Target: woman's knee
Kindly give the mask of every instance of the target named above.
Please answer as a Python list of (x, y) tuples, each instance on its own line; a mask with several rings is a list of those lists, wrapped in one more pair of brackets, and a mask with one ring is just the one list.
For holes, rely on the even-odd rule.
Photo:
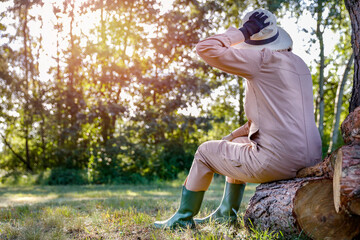
[(198, 161), (202, 161), (206, 160), (209, 153), (209, 149), (211, 149), (211, 147), (209, 145), (211, 144), (210, 141), (206, 141), (208, 142), (205, 142), (199, 145), (196, 152), (194, 158), (195, 156), (194, 161), (196, 160)]
[(227, 141), (223, 140), (210, 140), (212, 141), (207, 141), (199, 145), (197, 152), (203, 153), (212, 152), (217, 152), (219, 147), (224, 143)]
[(205, 142), (204, 142), (198, 146), (197, 151), (202, 152), (206, 151), (207, 147), (208, 149), (209, 141)]

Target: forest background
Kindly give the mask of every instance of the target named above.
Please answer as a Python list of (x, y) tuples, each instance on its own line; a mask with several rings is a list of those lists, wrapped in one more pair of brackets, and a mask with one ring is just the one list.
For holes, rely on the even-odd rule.
[[(229, 26), (239, 27), (244, 13), (259, 7), (268, 9), (277, 15), (278, 21), (287, 31), (301, 33), (294, 36), (294, 52), (304, 58), (312, 73), (316, 122), (323, 141), (323, 156), (343, 144), (338, 126), (347, 115), (352, 86), (351, 82), (353, 57), (352, 53), (350, 20), (344, 2), (332, 0), (274, 0), (220, 1), (186, 0), (165, 1), (155, 0), (31, 0), (0, 0), (0, 140), (0, 182), (5, 183), (16, 183), (29, 176), (36, 176), (36, 183), (61, 184), (143, 183), (148, 181), (175, 179), (179, 173), (188, 171), (198, 145), (207, 140), (220, 139), (231, 131), (246, 122), (243, 106), (245, 80), (240, 77), (227, 74), (209, 66), (196, 55), (194, 48), (200, 40), (213, 34), (222, 32)], [(286, 29), (288, 22), (293, 22), (292, 29)]]

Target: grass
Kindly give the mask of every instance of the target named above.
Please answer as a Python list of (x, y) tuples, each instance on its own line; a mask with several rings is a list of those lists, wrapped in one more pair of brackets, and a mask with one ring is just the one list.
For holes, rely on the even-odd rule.
[[(189, 229), (172, 231), (168, 230), (154, 229), (151, 224), (156, 220), (164, 220), (171, 216), (176, 210), (178, 206), (182, 181), (178, 180), (170, 182), (147, 185), (108, 185), (66, 186), (0, 186), (0, 239), (142, 239), (277, 239), (277, 234), (266, 232), (256, 232), (250, 236), (241, 223), (237, 226), (229, 226), (214, 224), (199, 226), (194, 230)], [(224, 182), (222, 177), (217, 177), (213, 182), (210, 188), (206, 193), (199, 216), (204, 217), (213, 211), (221, 200)], [(245, 210), (247, 204), (255, 190), (256, 184), (248, 184), (241, 207), (241, 213)]]

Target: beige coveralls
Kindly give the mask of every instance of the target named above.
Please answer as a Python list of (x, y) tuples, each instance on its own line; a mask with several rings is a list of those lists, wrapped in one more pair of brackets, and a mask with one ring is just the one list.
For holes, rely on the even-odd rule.
[(231, 46), (243, 41), (244, 37), (238, 29), (231, 27), (224, 33), (212, 36), (198, 43), (196, 48), (199, 55), (210, 65), (226, 72), (244, 77), (247, 83), (244, 107), (249, 122), (236, 131), (239, 137), (230, 142), (223, 140), (209, 141), (200, 145), (197, 151), (185, 185), (188, 190), (195, 191), (207, 191), (215, 172), (228, 177), (228, 182), (238, 181), (259, 183), (295, 177), (297, 171), (302, 168), (313, 165), (321, 161), (321, 140), (314, 119), (313, 97), (311, 76), (308, 68), (301, 58), (288, 51), (272, 51), (266, 48), (262, 50), (246, 49), (236, 49)]

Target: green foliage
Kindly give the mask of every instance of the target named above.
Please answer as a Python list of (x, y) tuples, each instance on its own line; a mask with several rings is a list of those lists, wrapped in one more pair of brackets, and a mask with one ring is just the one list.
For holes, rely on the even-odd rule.
[(2, 175), (0, 178), (0, 183), (6, 185), (33, 185), (37, 183), (37, 175), (22, 173), (24, 172), (14, 172), (16, 171)]
[[(192, 117), (176, 113), (190, 102), (198, 104), (201, 97), (209, 94), (211, 87), (199, 72), (204, 72), (205, 65), (194, 58), (192, 48), (199, 41), (201, 33), (210, 27), (210, 22), (204, 22), (203, 17), (214, 3), (193, 4), (190, 8), (183, 8), (187, 3), (179, 2), (174, 10), (160, 14), (156, 1), (120, 1), (118, 5), (110, 1), (93, 1), (79, 5), (75, 0), (52, 4), (56, 21), (53, 26), (57, 36), (56, 52), (52, 52), (55, 61), (49, 69), (52, 79), (44, 83), (37, 68), (42, 44), (43, 33), (35, 34), (29, 27), (30, 22), (35, 24), (43, 6), (39, 1), (30, 5), (16, 2), (7, 12), (3, 12), (1, 16), (14, 19), (14, 25), (23, 31), (16, 35), (8, 35), (9, 45), (2, 45), (1, 72), (0, 86), (10, 101), (1, 100), (1, 109), (2, 113), (0, 131), (6, 144), (0, 159), (0, 167), (8, 172), (25, 170), (37, 173), (52, 169), (48, 179), (50, 184), (142, 182), (159, 178), (175, 178), (178, 172), (189, 168), (192, 155), (196, 149), (198, 135), (204, 135), (211, 127), (207, 116)], [(78, 33), (74, 30), (80, 22), (79, 18), (88, 14), (100, 14), (100, 22), (92, 27), (89, 32)], [(10, 43), (13, 38), (22, 43), (27, 48), (22, 49)], [(11, 64), (16, 71), (11, 71), (6, 67)], [(195, 19), (194, 24), (187, 24)], [(60, 44), (67, 41), (68, 45)], [(37, 6), (40, 11), (34, 11)]]
[(164, 148), (159, 155), (158, 160), (153, 162), (159, 168), (155, 168), (157, 176), (161, 179), (175, 179), (180, 171), (187, 169), (191, 164), (193, 160), (193, 153), (186, 152), (183, 146), (176, 142), (169, 142), (165, 144)]
[[(20, 1), (7, 2), (9, 8), (2, 8), (0, 31), (3, 37), (0, 48), (0, 138), (3, 144), (0, 154), (0, 169), (13, 176), (11, 182), (21, 181), (20, 173), (29, 172), (40, 177), (38, 182), (52, 184), (119, 183), (156, 181), (160, 179), (174, 179), (179, 172), (187, 171), (190, 167), (194, 153), (201, 142), (212, 139), (219, 139), (246, 121), (243, 106), (245, 84), (243, 79), (220, 71), (206, 64), (195, 55), (194, 48), (198, 41), (229, 26), (240, 26), (243, 14), (249, 9), (263, 7), (274, 11), (278, 17), (283, 17), (289, 10), (296, 18), (303, 10), (310, 11), (315, 17), (317, 2), (306, 4), (302, 1), (289, 0), (247, 1), (191, 1), (177, 0), (168, 11), (161, 12), (157, 0), (142, 1), (138, 0), (110, 1), (99, 0), (87, 1), (70, 0), (51, 3), (54, 16), (51, 20), (56, 40), (45, 80), (40, 72), (46, 32), (33, 30), (43, 28), (46, 20), (41, 14), (49, 3)], [(340, 78), (339, 73), (349, 55), (348, 37), (349, 21), (342, 4), (338, 5), (331, 1), (323, 1), (323, 8), (329, 10), (319, 22), (321, 26), (340, 33), (342, 43), (334, 50), (334, 56), (327, 57), (325, 63), (328, 70), (325, 83), (325, 109), (324, 152), (329, 142), (334, 108), (333, 102), (336, 86)], [(318, 91), (319, 68), (313, 66), (315, 95)], [(195, 106), (200, 112), (184, 114), (183, 109)], [(94, 15), (98, 20), (92, 25), (81, 21)], [(349, 98), (349, 87), (345, 87), (344, 110)], [(341, 145), (341, 138), (337, 139), (335, 146)], [(342, 113), (341, 120), (347, 114)], [(333, 20), (334, 26), (328, 25)]]
[(47, 180), (47, 184), (50, 185), (82, 185), (87, 184), (89, 183), (87, 179), (87, 172), (84, 170), (73, 169), (59, 168), (56, 168), (52, 169), (50, 174)]

